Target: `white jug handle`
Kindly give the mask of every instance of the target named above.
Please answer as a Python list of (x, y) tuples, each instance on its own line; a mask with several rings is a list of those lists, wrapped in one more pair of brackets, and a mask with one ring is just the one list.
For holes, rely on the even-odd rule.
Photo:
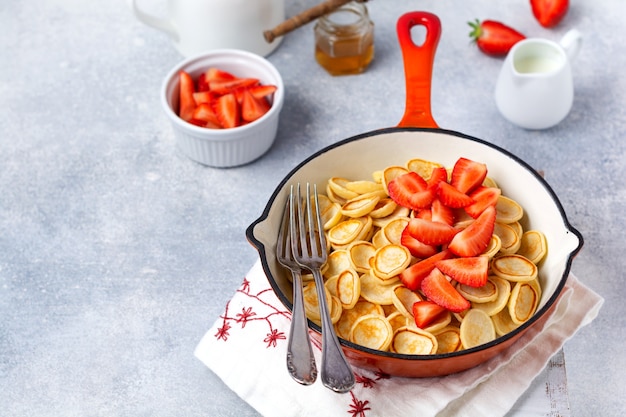
[(139, 8), (137, 4), (137, 0), (132, 0), (132, 9), (134, 14), (138, 20), (147, 25), (164, 32), (171, 36), (175, 41), (179, 41), (179, 36), (174, 25), (173, 26), (172, 22), (165, 19), (158, 18), (146, 13)]
[(568, 58), (571, 61), (577, 56), (579, 52), (582, 45), (582, 35), (577, 29), (572, 29), (566, 33), (561, 40), (560, 44), (565, 51)]

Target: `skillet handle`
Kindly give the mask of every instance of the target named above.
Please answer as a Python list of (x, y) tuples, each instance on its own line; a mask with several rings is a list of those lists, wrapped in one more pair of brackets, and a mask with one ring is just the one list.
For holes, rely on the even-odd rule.
[[(431, 87), (432, 73), (436, 49), (441, 35), (441, 24), (439, 18), (434, 14), (416, 11), (407, 13), (401, 16), (397, 23), (397, 33), (403, 56), (406, 85), (406, 99), (405, 114), (397, 127), (416, 127), (437, 128), (438, 126), (432, 116), (431, 109)], [(424, 43), (419, 46), (414, 43), (411, 37), (411, 29), (419, 24), (426, 27), (426, 35)]]

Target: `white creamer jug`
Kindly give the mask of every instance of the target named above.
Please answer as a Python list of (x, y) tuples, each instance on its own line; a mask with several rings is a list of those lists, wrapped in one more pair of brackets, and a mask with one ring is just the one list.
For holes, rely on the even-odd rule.
[(263, 37), (263, 32), (276, 26), (285, 19), (284, 0), (168, 0), (168, 14), (165, 18), (156, 17), (140, 9), (138, 5), (138, 0), (132, 0), (132, 9), (135, 16), (143, 23), (168, 34), (172, 39), (177, 50), (184, 56), (189, 57), (209, 50), (229, 48), (245, 50), (263, 56), (270, 54), (280, 43), (283, 38), (278, 38), (269, 44)]
[(523, 128), (534, 130), (550, 128), (561, 122), (568, 114), (573, 104), (574, 90), (570, 63), (579, 52), (582, 42), (582, 36), (577, 30), (570, 30), (559, 43), (544, 39), (531, 38), (520, 41), (510, 50), (505, 60), (496, 84), (495, 97), (497, 108), (506, 119)]

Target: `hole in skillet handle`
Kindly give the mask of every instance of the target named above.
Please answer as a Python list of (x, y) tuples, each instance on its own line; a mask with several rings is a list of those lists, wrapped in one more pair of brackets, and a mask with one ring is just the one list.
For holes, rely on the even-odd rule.
[[(406, 102), (404, 115), (397, 127), (408, 127), (439, 128), (432, 116), (431, 107), (431, 87), (432, 73), (436, 49), (441, 35), (441, 22), (437, 16), (428, 12), (415, 11), (404, 14), (398, 20), (396, 29), (403, 57), (406, 86)], [(412, 28), (419, 25), (425, 27), (425, 37), (423, 43), (416, 45), (412, 37)]]

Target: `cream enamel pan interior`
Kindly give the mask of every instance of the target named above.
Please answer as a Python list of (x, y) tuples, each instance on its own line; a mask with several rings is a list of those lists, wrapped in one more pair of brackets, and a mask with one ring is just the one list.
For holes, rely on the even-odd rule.
[[(291, 185), (298, 183), (316, 183), (319, 190), (325, 190), (327, 180), (331, 177), (342, 177), (352, 180), (371, 179), (372, 172), (394, 165), (404, 166), (410, 158), (420, 158), (439, 162), (448, 167), (452, 167), (458, 158), (463, 157), (486, 163), (488, 168), (488, 175), (494, 179), (506, 195), (521, 204), (525, 213), (521, 222), (525, 230), (537, 229), (546, 234), (549, 252), (539, 266), (539, 277), (542, 288), (542, 297), (537, 311), (533, 317), (514, 331), (491, 342), (468, 350), (438, 355), (402, 355), (368, 349), (340, 339), (345, 353), (352, 365), (400, 376), (423, 377), (444, 375), (469, 369), (499, 354), (509, 347), (531, 326), (542, 326), (552, 310), (565, 285), (573, 259), (583, 245), (582, 235), (569, 222), (558, 198), (547, 182), (529, 165), (504, 149), (485, 141), (456, 132), (437, 128), (394, 127), (370, 132), (343, 140), (317, 152), (295, 167), (278, 185), (260, 217), (247, 228), (246, 235), (251, 244), (258, 250), (265, 274), (281, 302), (290, 310), (292, 289), (285, 270), (278, 264), (275, 254), (276, 242), (283, 209)], [(436, 16), (421, 12), (412, 12), (401, 17), (398, 24), (400, 34), (402, 19), (405, 25), (421, 24), (426, 18), (427, 24), (439, 25)], [(322, 330), (310, 321), (308, 325), (318, 333)]]

